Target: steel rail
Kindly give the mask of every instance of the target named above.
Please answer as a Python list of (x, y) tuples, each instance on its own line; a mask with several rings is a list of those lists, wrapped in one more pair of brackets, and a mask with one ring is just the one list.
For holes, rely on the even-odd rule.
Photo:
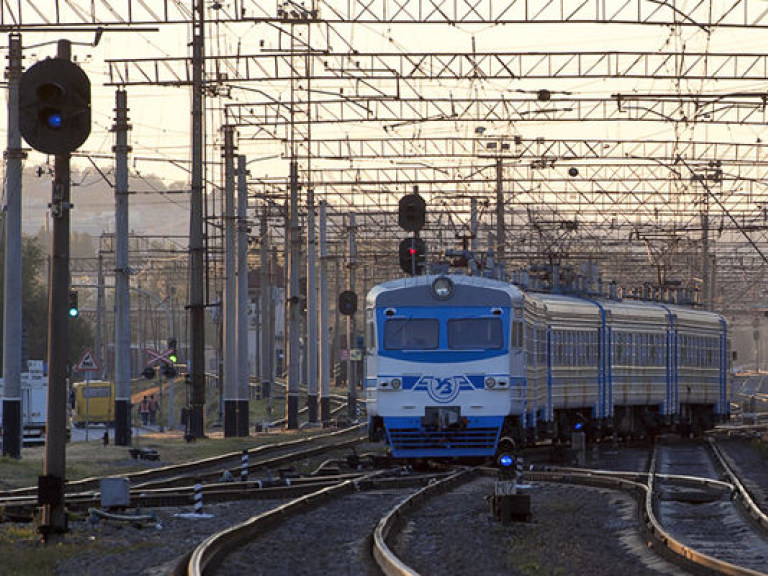
[(731, 482), (735, 487), (737, 499), (745, 508), (750, 517), (758, 523), (764, 530), (768, 530), (768, 517), (757, 505), (749, 492), (734, 472), (726, 457), (713, 439), (709, 438), (708, 443), (709, 447), (715, 456), (718, 463)]
[(318, 490), (282, 505), (274, 509), (256, 516), (240, 524), (231, 527), (210, 536), (193, 551), (185, 567), (186, 573), (192, 576), (203, 576), (208, 568), (220, 563), (223, 558), (235, 548), (252, 539), (265, 528), (287, 519), (292, 516), (305, 511), (312, 507), (320, 505), (334, 497), (357, 490), (361, 483), (375, 478), (387, 472), (378, 471), (356, 479), (352, 479)]

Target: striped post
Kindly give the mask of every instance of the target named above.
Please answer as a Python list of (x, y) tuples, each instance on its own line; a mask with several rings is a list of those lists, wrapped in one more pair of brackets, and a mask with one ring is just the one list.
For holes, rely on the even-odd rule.
[(203, 497), (202, 493), (203, 485), (199, 479), (194, 486), (194, 514), (202, 514), (202, 508), (203, 504), (202, 497)]
[(243, 450), (241, 458), (241, 470), (240, 479), (242, 482), (246, 482), (248, 478), (248, 466), (249, 456), (247, 450)]

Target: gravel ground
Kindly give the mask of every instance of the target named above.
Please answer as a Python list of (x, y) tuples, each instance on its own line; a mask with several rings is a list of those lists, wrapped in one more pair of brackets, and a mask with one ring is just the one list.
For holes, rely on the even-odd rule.
[(332, 501), (323, 506), (282, 524), (276, 529), (235, 554), (223, 564), (219, 573), (229, 576), (266, 576), (270, 575), (301, 576), (359, 576), (374, 575), (379, 573), (370, 556), (370, 538), (380, 518), (390, 509), (410, 494), (412, 490), (378, 490), (354, 493)]
[[(679, 574), (679, 569), (671, 568), (646, 549), (636, 532), (634, 500), (618, 492), (536, 483), (531, 488), (533, 521), (503, 526), (493, 520), (485, 497), (493, 492), (493, 479), (483, 478), (468, 484), (423, 508), (405, 530), (403, 541), (396, 546), (399, 554), (424, 576), (453, 574), (516, 575), (589, 573), (593, 576)], [(282, 525), (237, 555), (225, 567), (222, 574), (364, 576), (374, 573), (367, 557), (368, 537), (381, 516), (408, 494), (407, 490), (355, 493)], [(139, 528), (108, 521), (92, 526), (83, 522), (74, 524), (69, 537), (108, 545), (63, 562), (56, 571), (56, 576), (115, 575), (131, 574), (146, 576), (166, 573), (173, 560), (215, 531), (275, 506), (280, 502), (253, 501), (206, 506), (204, 511), (215, 515), (210, 519), (174, 518), (175, 510), (159, 510), (160, 527)]]
[[(485, 497), (493, 493), (493, 478), (480, 478), (428, 504), (409, 522), (397, 547), (398, 554), (424, 576), (459, 574), (474, 574), (515, 576), (589, 574), (593, 576), (683, 574), (681, 569), (658, 558), (635, 531), (637, 525), (634, 500), (622, 493), (599, 489), (540, 483), (531, 486), (533, 520), (504, 526), (493, 520)], [(255, 542), (247, 556), (235, 560), (246, 564), (248, 575), (293, 576), (299, 574), (346, 576), (368, 576), (373, 573), (367, 559), (368, 536), (380, 517), (408, 492), (378, 490), (356, 493), (279, 527), (274, 535)], [(55, 572), (55, 576), (153, 576), (167, 573), (174, 561), (212, 533), (279, 505), (282, 501), (252, 500), (241, 502), (203, 506), (214, 517), (205, 519), (178, 518), (173, 515), (191, 509), (158, 509), (158, 523), (140, 527), (109, 521), (92, 524), (83, 521), (71, 522), (67, 541), (81, 543), (84, 553), (61, 562)], [(762, 500), (768, 492), (768, 468), (764, 457), (747, 441), (728, 441), (725, 447), (749, 483), (759, 488)], [(0, 559), (0, 574), (6, 575)]]
[(211, 518), (192, 518), (175, 516), (194, 512), (190, 509), (163, 508), (155, 510), (159, 521), (141, 526), (109, 520), (103, 520), (95, 524), (88, 522), (73, 522), (66, 537), (68, 542), (80, 542), (89, 552), (63, 561), (56, 569), (55, 576), (151, 576), (165, 574), (173, 567), (178, 559), (213, 533), (280, 505), (284, 501), (272, 500), (249, 500), (241, 502), (232, 502), (204, 506), (203, 513), (210, 514)]
[(648, 550), (636, 531), (637, 524), (634, 499), (622, 493), (598, 489), (542, 483), (532, 484), (528, 491), (531, 496), (532, 521), (502, 525), (492, 519), (489, 506), (484, 497), (493, 493), (493, 479), (483, 478), (467, 484), (442, 498), (426, 503), (419, 516), (410, 522), (397, 549), (401, 558), (424, 576), (455, 574), (472, 574), (516, 576), (589, 574), (593, 576), (632, 576), (668, 574), (680, 574), (680, 569), (661, 560)]

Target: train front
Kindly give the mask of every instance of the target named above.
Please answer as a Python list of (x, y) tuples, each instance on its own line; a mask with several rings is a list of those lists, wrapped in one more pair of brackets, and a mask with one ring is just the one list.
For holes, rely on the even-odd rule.
[(396, 458), (439, 458), (490, 457), (495, 455), (504, 423), (524, 412), (525, 390), (522, 342), (522, 295), (515, 287), (503, 282), (479, 277), (431, 275), (390, 281), (376, 287), (368, 294), (366, 310), (367, 359), (366, 370), (366, 395), (369, 417), (369, 432), (373, 438), (384, 438)]

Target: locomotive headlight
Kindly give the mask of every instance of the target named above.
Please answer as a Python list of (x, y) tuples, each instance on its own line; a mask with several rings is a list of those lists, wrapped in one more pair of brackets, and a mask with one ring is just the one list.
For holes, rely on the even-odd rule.
[(396, 390), (400, 389), (402, 383), (400, 379), (398, 378), (393, 378), (391, 382), (391, 387)]
[(442, 276), (434, 280), (432, 284), (432, 292), (437, 299), (444, 300), (452, 297), (454, 290), (454, 285), (450, 278)]
[(492, 377), (486, 377), (485, 382), (485, 387), (491, 389), (489, 388), (494, 388), (496, 385), (496, 380)]

